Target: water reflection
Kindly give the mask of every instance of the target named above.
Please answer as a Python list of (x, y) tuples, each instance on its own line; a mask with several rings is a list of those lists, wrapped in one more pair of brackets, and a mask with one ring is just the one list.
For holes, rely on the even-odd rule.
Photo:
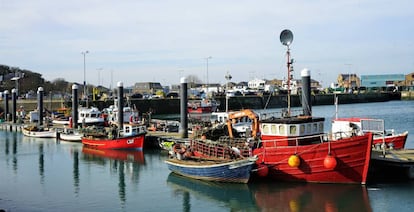
[(129, 177), (133, 184), (138, 184), (139, 176), (139, 171), (142, 166), (141, 165), (145, 164), (144, 154), (143, 151), (129, 150), (124, 150), (96, 149), (85, 147), (83, 147), (82, 150), (84, 160), (100, 165), (104, 166), (108, 165), (110, 169), (111, 173), (118, 173), (118, 193), (122, 208), (125, 207), (126, 197), (126, 186), (125, 179), (127, 175)]
[(75, 192), (75, 195), (78, 196), (79, 192), (79, 185), (80, 181), (79, 176), (79, 152), (76, 148), (74, 151), (73, 149), (73, 176)]
[(176, 195), (182, 195), (183, 202), (182, 203), (184, 211), (191, 210), (191, 197), (211, 202), (218, 202), (227, 206), (232, 211), (240, 211), (238, 210), (249, 211), (372, 211), (365, 186), (354, 185), (311, 184), (273, 183), (257, 183), (245, 185), (243, 184), (225, 184), (206, 182), (185, 178), (174, 174), (169, 174), (167, 181), (167, 185), (174, 189)]
[(211, 202), (219, 204), (224, 204), (233, 211), (257, 211), (258, 208), (255, 207), (253, 193), (250, 192), (249, 187), (245, 184), (219, 183), (196, 180), (191, 179), (182, 177), (173, 173), (170, 173), (167, 179), (167, 185), (174, 189), (174, 195), (182, 195), (183, 199), (182, 206), (184, 211), (191, 211), (199, 209), (199, 207), (191, 208), (191, 197)]

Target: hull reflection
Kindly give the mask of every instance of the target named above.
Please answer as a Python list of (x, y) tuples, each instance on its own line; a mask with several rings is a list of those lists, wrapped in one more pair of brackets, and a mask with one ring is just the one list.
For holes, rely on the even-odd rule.
[(98, 157), (111, 159), (123, 161), (138, 162), (136, 163), (144, 164), (145, 162), (144, 155), (143, 151), (135, 150), (123, 150), (103, 149), (98, 149), (90, 148), (83, 146), (82, 151), (82, 153), (88, 156), (96, 156)]

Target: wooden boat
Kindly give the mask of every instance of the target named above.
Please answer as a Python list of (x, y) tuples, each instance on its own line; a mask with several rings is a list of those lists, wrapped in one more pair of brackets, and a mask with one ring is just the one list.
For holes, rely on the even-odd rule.
[(25, 126), (21, 128), (23, 135), (31, 137), (42, 138), (55, 138), (57, 137), (57, 133), (54, 129), (46, 128), (40, 128), (36, 126)]
[(247, 183), (249, 180), (251, 171), (257, 159), (256, 157), (241, 158), (235, 159), (211, 159), (195, 157), (189, 157), (184, 159), (172, 158), (165, 161), (169, 169), (174, 173), (190, 178), (200, 180), (221, 182), (242, 183)]
[(76, 130), (69, 128), (64, 128), (62, 132), (59, 132), (59, 139), (61, 140), (73, 142), (81, 142), (83, 134), (77, 130)]
[(115, 126), (107, 128), (102, 132), (93, 132), (85, 133), (85, 136), (82, 137), (82, 143), (86, 146), (93, 148), (104, 149), (143, 149), (144, 143), (144, 139), (146, 134), (146, 130), (145, 126), (141, 125), (131, 124), (124, 124), (122, 129), (119, 129)]
[(362, 134), (368, 132), (372, 132), (374, 137), (373, 144), (376, 149), (381, 148), (381, 145), (385, 145), (384, 147), (391, 149), (404, 149), (408, 134), (408, 130), (402, 133), (398, 133), (393, 129), (384, 129), (384, 121), (381, 119), (377, 119), (354, 117), (348, 118), (337, 118), (332, 121), (332, 133), (337, 137), (334, 139), (339, 139), (345, 137), (349, 137), (353, 134)]

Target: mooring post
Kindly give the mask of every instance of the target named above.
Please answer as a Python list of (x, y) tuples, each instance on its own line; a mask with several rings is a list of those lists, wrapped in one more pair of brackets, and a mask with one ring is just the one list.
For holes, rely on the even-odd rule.
[(16, 112), (17, 108), (16, 107), (17, 91), (17, 89), (12, 89), (12, 123), (15, 124), (16, 122), (16, 116), (17, 118)]
[(6, 90), (4, 92), (4, 101), (5, 99), (4, 104), (5, 102), (4, 109), (4, 118), (7, 123), (9, 121), (8, 117), (9, 111), (9, 105), (8, 100), (9, 96), (9, 92), (10, 91)]
[(77, 129), (78, 125), (78, 92), (78, 85), (74, 84), (75, 85), (72, 85), (72, 118), (72, 125), (74, 129)]
[(38, 126), (41, 127), (43, 126), (43, 95), (44, 91), (43, 87), (39, 87), (37, 93), (37, 97), (38, 103), (37, 101), (38, 107), (38, 118), (39, 118), (38, 122)]
[(188, 115), (187, 104), (188, 100), (187, 91), (187, 79), (184, 77), (183, 76), (180, 80), (181, 85), (180, 90), (180, 132), (181, 138), (188, 138)]
[(117, 104), (118, 110), (118, 124), (119, 129), (123, 129), (123, 125), (124, 119), (123, 121), (124, 116), (123, 109), (124, 102), (123, 95), (123, 84), (122, 82), (118, 82), (117, 84), (118, 90), (118, 97), (117, 95), (118, 101), (118, 106)]

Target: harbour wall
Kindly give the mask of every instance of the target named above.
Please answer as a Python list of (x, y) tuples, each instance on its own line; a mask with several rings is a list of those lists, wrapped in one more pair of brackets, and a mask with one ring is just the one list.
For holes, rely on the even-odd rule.
[[(333, 105), (337, 95), (339, 104), (366, 103), (371, 102), (381, 102), (393, 100), (401, 100), (401, 93), (382, 92), (380, 93), (346, 94), (319, 94), (311, 96), (312, 105)], [(271, 96), (265, 95), (263, 96), (239, 96), (229, 98), (229, 110), (252, 109), (279, 108), (283, 108), (287, 107), (287, 95), (277, 95)], [(130, 104), (135, 106), (141, 113), (164, 114), (180, 114), (180, 98), (166, 99), (133, 99), (129, 100)], [(54, 100), (45, 98), (44, 101), (44, 108), (50, 111), (54, 111), (64, 106), (71, 107), (71, 102), (66, 102), (64, 103), (60, 100)], [(17, 106), (18, 110), (22, 105), (26, 111), (31, 111), (37, 108), (37, 100), (17, 100)], [(89, 105), (92, 105), (102, 109), (113, 105), (113, 101), (107, 100), (109, 101), (97, 101), (89, 102)], [(291, 95), (291, 107), (301, 107), (301, 96), (297, 95)], [(226, 100), (224, 96), (221, 97), (215, 97), (216, 100), (220, 102), (219, 111), (225, 111)], [(4, 100), (0, 100), (0, 110), (2, 113), (4, 106)], [(9, 104), (9, 109), (12, 110), (12, 102), (10, 99)], [(85, 106), (85, 102), (81, 103)]]

